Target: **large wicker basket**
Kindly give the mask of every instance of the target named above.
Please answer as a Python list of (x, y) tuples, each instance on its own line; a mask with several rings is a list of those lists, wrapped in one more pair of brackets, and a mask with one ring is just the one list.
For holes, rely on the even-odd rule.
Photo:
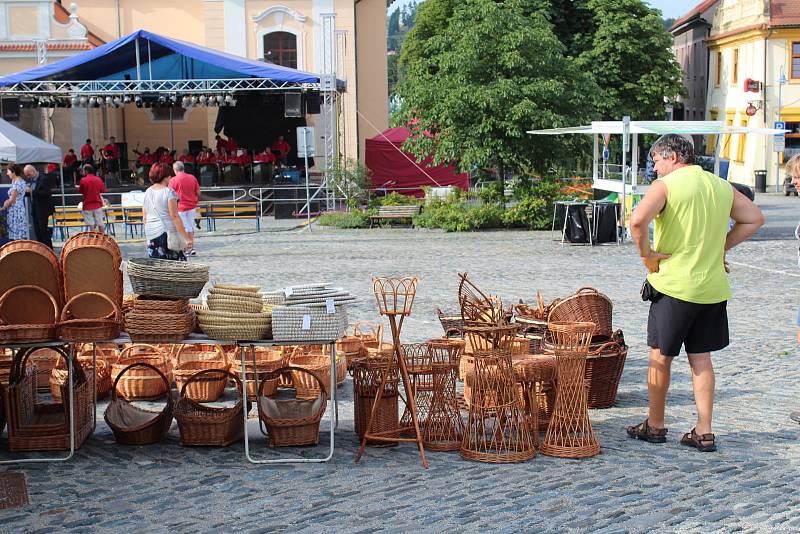
[(27, 240), (14, 240), (0, 247), (0, 274), (0, 295), (12, 288), (23, 285), (33, 285), (42, 288), (54, 297), (59, 307), (63, 304), (61, 269), (58, 260), (53, 250), (40, 242)]
[[(255, 347), (256, 355), (255, 371), (253, 367), (253, 361), (250, 347), (241, 347), (234, 352), (230, 359), (230, 371), (238, 376), (242, 375), (241, 356), (240, 350), (244, 350), (245, 354), (247, 374), (247, 397), (254, 402), (260, 387), (263, 395), (273, 396), (278, 392), (279, 378), (266, 379), (267, 374), (286, 365), (288, 359), (282, 351), (261, 347)], [(267, 383), (261, 389), (261, 382)]]
[(127, 261), (127, 270), (134, 292), (139, 295), (153, 297), (180, 298), (189, 299), (198, 297), (209, 278), (209, 270), (208, 266), (184, 262), (145, 258), (134, 258)]
[[(98, 356), (96, 360), (96, 368), (94, 365), (94, 359), (91, 355), (79, 354), (77, 357), (77, 362), (94, 384), (97, 398), (104, 398), (110, 391), (113, 384), (111, 377), (111, 365), (106, 361), (103, 353), (98, 350)], [(51, 375), (49, 379), (49, 385), (52, 398), (57, 402), (61, 402), (61, 396), (62, 386), (66, 381), (68, 372), (60, 359), (58, 365), (51, 371)]]
[[(74, 296), (66, 303), (61, 312), (60, 321), (57, 326), (57, 333), (60, 338), (66, 341), (79, 342), (88, 342), (113, 340), (119, 336), (122, 319), (119, 305), (103, 293), (93, 292), (86, 292)], [(72, 312), (72, 305), (87, 300), (94, 300), (105, 302), (110, 308), (103, 309), (97, 305), (93, 305), (93, 309), (101, 310), (102, 315), (90, 318), (76, 318)]]
[(548, 322), (593, 322), (596, 326), (595, 335), (610, 337), (612, 333), (612, 316), (613, 306), (610, 298), (591, 287), (583, 287), (573, 295), (559, 302), (552, 307), (548, 317)]
[[(166, 376), (158, 368), (142, 362), (132, 364), (122, 369), (118, 375), (113, 386), (111, 401), (104, 414), (104, 419), (114, 434), (117, 443), (125, 445), (146, 445), (162, 441), (168, 433), (173, 417), (173, 401)], [(159, 412), (146, 411), (131, 404), (116, 394), (118, 383), (123, 376), (133, 368), (145, 368), (159, 376), (165, 387), (165, 395), (166, 401), (163, 409)]]
[(326, 308), (295, 306), (291, 307), (283, 306), (277, 306), (272, 309), (272, 331), (275, 341), (303, 342), (308, 341), (323, 341), (339, 339), (344, 333), (347, 325), (346, 305), (336, 305), (334, 313), (328, 314)]
[(166, 391), (165, 386), (159, 375), (146, 367), (142, 367), (130, 369), (122, 379), (118, 379), (122, 371), (128, 368), (134, 363), (146, 363), (153, 367), (166, 376), (169, 384), (173, 379), (172, 370), (164, 351), (154, 346), (148, 345), (132, 345), (122, 351), (119, 361), (112, 365), (112, 377), (116, 384), (115, 390), (118, 395), (127, 400), (145, 400), (161, 398)]
[(266, 384), (268, 380), (275, 379), (283, 372), (291, 372), (294, 376), (298, 373), (309, 375), (309, 380), (316, 380), (318, 393), (317, 398), (303, 399), (298, 396), (293, 400), (271, 399), (260, 392), (258, 399), (258, 410), (259, 416), (267, 428), (269, 443), (272, 447), (314, 445), (319, 443), (319, 430), (320, 422), (327, 406), (327, 400), (323, 392), (324, 388), (318, 376), (305, 369), (290, 366), (278, 369), (268, 374), (267, 379), (262, 382), (262, 389)]
[(24, 343), (48, 341), (55, 338), (60, 309), (53, 295), (38, 286), (18, 286), (7, 291), (0, 297), (0, 343)]
[[(387, 379), (384, 385), (380, 401), (377, 407), (371, 429), (373, 433), (387, 433), (392, 436), (391, 432), (399, 429), (399, 370), (396, 364), (387, 352), (380, 357), (359, 359), (353, 365), (354, 421), (356, 433), (359, 439), (363, 439), (375, 401), (383, 373), (387, 373)], [(398, 442), (390, 442), (368, 439), (366, 444), (375, 447), (385, 447), (396, 446)]]
[[(242, 384), (238, 377), (227, 371), (215, 370), (202, 370), (185, 382), (181, 390), (181, 395), (175, 405), (174, 416), (178, 424), (181, 445), (188, 446), (227, 446), (241, 440), (244, 434), (243, 412), (246, 401), (242, 393)], [(227, 377), (233, 378), (236, 382), (240, 396), (236, 405), (232, 407), (211, 407), (197, 402), (186, 396), (186, 391), (194, 381), (203, 380), (206, 375), (211, 374), (216, 375), (223, 372)]]
[(176, 385), (179, 391), (183, 390), (186, 383), (185, 395), (197, 402), (214, 402), (223, 394), (227, 381), (227, 375), (221, 372), (216, 374), (211, 373), (203, 374), (201, 378), (192, 381), (188, 380), (199, 372), (204, 370), (215, 369), (228, 372), (230, 366), (224, 353), (220, 349), (215, 352), (217, 359), (208, 359), (181, 361), (181, 350), (176, 354), (174, 374)]
[(326, 398), (330, 399), (330, 367), (331, 363), (329, 355), (324, 355), (320, 353), (310, 353), (308, 354), (300, 352), (292, 355), (289, 360), (289, 365), (297, 369), (301, 369), (304, 371), (292, 371), (292, 384), (295, 390), (298, 398), (311, 399), (316, 398), (320, 393), (319, 389), (321, 384), (323, 384), (322, 389), (326, 394)]
[[(121, 268), (122, 257), (118, 246), (111, 236), (94, 232), (83, 232), (70, 237), (62, 248), (60, 258), (61, 270), (63, 274), (63, 293), (65, 302), (82, 293), (91, 292), (103, 293), (121, 307), (123, 292), (123, 282)], [(92, 318), (100, 316), (93, 306), (93, 301), (86, 301), (81, 305), (72, 307), (75, 318)], [(103, 309), (106, 304), (100, 303)]]

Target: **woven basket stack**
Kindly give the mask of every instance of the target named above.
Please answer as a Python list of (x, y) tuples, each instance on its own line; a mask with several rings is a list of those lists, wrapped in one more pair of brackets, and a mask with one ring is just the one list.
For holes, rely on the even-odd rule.
[(153, 298), (137, 297), (131, 308), (125, 315), (125, 329), (133, 341), (148, 343), (162, 343), (175, 342), (185, 339), (193, 330), (195, 318), (194, 312), (189, 308), (187, 299), (173, 300)]
[(133, 258), (127, 261), (127, 270), (134, 292), (139, 295), (177, 299), (189, 299), (198, 297), (209, 278), (209, 267), (204, 265), (175, 261), (146, 258)]
[(273, 336), (276, 341), (310, 341), (333, 340), (340, 338), (343, 334), (347, 325), (346, 304), (356, 301), (354, 297), (344, 290), (325, 283), (286, 287), (283, 291), (284, 300), (282, 305), (274, 307), (272, 311), (273, 323)]
[(198, 311), (199, 324), (202, 331), (212, 339), (227, 340), (258, 340), (271, 338), (272, 328), (272, 313), (270, 308), (265, 306), (258, 286), (239, 286), (228, 284), (217, 284), (210, 290), (207, 299), (208, 309)]

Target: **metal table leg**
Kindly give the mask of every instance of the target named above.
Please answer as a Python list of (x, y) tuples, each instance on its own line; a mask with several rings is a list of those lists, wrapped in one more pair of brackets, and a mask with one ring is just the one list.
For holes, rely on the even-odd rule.
[[(69, 406), (70, 447), (69, 454), (64, 457), (32, 458), (25, 458), (0, 461), (0, 465), (13, 464), (34, 463), (57, 462), (65, 461), (71, 459), (74, 454), (75, 448), (75, 432), (74, 423), (75, 419), (74, 408), (75, 410), (73, 395), (74, 390), (73, 381), (73, 364), (71, 352), (66, 350), (67, 358), (68, 376), (67, 374)], [(19, 350), (13, 354), (15, 359)]]

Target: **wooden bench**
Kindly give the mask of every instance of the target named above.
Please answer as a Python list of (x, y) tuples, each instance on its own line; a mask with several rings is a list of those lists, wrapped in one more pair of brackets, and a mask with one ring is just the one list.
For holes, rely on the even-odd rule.
[[(53, 230), (54, 235), (57, 231), (61, 240), (66, 240), (70, 235), (70, 228), (76, 228), (80, 231), (88, 231), (90, 228), (86, 225), (82, 211), (75, 207), (65, 207), (57, 206), (53, 214), (50, 219), (50, 226)], [(110, 235), (115, 236), (115, 222), (123, 222), (122, 210), (124, 209), (119, 206), (106, 206), (104, 210), (106, 222), (105, 228), (105, 232)]]
[(257, 231), (260, 231), (260, 223), (259, 202), (221, 201), (204, 203), (200, 213), (206, 218), (208, 231), (216, 231), (216, 221), (222, 219), (251, 219), (255, 220)]
[(410, 219), (412, 229), (413, 227), (413, 217), (417, 216), (420, 212), (420, 205), (387, 205), (383, 206), (380, 206), (376, 215), (369, 216), (371, 229), (376, 222), (380, 223), (381, 220), (401, 219), (399, 220)]

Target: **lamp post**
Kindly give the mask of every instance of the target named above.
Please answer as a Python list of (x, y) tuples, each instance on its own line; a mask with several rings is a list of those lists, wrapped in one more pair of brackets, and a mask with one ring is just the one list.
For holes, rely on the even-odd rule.
[[(781, 66), (778, 81), (778, 93), (777, 116), (777, 121), (781, 122), (782, 95), (782, 86), (786, 84), (787, 82), (784, 71), (784, 66)], [(776, 162), (776, 192), (780, 192), (780, 153), (776, 152), (775, 156)]]

